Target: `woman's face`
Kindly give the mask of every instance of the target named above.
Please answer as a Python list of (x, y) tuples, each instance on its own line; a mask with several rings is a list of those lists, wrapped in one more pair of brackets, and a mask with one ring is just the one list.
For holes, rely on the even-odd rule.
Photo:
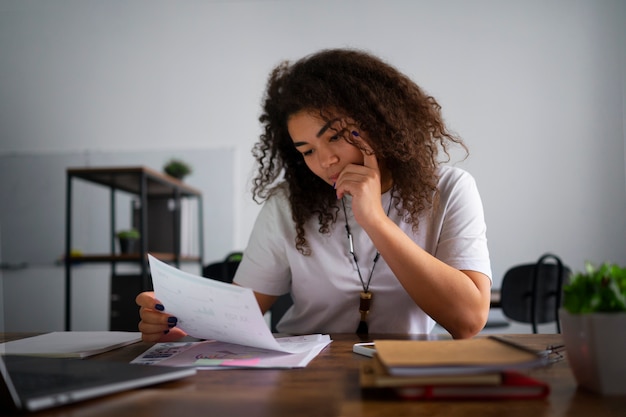
[(307, 111), (301, 111), (291, 116), (287, 123), (288, 130), (295, 147), (301, 153), (306, 164), (311, 171), (330, 185), (334, 185), (341, 171), (349, 164), (363, 165), (364, 159), (362, 151), (355, 146), (349, 143), (337, 133), (343, 130), (341, 126), (341, 120), (337, 118), (326, 122), (319, 116)]

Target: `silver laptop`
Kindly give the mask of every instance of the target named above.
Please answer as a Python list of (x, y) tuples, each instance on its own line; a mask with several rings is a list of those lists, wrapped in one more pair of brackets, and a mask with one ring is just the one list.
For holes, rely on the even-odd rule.
[(96, 360), (85, 360), (70, 358), (58, 358), (31, 356), (8, 355), (4, 356), (0, 355), (0, 396), (2, 407), (22, 411), (35, 411), (102, 396), (131, 389), (183, 378), (197, 373), (194, 368), (186, 368), (142, 365)]

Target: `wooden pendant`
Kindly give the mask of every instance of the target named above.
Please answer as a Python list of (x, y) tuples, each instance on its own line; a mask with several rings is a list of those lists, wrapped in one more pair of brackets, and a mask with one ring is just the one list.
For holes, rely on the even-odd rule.
[(361, 317), (356, 333), (360, 335), (368, 335), (368, 330), (367, 317), (370, 310), (372, 297), (372, 293), (368, 291), (360, 293), (360, 303), (359, 310)]
[(371, 306), (372, 297), (372, 293), (368, 291), (366, 292), (361, 292), (360, 295), (360, 302), (359, 311), (361, 315), (361, 321), (366, 321), (368, 313), (369, 313)]

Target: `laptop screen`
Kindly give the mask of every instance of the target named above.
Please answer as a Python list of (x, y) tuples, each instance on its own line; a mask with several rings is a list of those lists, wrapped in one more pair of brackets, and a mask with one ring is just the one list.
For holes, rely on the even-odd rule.
[(197, 369), (132, 364), (97, 360), (85, 360), (70, 358), (57, 358), (30, 356), (9, 355), (0, 357), (0, 371), (2, 375), (2, 383), (0, 389), (3, 404), (12, 404), (14, 409), (34, 411), (102, 396), (131, 389), (183, 378), (195, 374)]

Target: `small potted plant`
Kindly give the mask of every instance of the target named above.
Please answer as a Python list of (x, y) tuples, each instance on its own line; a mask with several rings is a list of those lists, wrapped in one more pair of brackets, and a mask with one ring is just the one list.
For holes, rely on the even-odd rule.
[(138, 253), (138, 245), (140, 237), (139, 231), (133, 228), (134, 229), (122, 230), (117, 232), (116, 236), (118, 240), (120, 247), (120, 253), (125, 254)]
[(606, 263), (597, 268), (586, 262), (585, 271), (573, 275), (563, 289), (563, 306), (560, 313), (563, 337), (569, 362), (579, 385), (602, 395), (626, 395), (626, 385), (623, 380), (626, 373), (626, 362), (623, 357), (626, 350), (626, 268), (613, 264)]
[(179, 159), (170, 159), (166, 164), (163, 169), (165, 173), (177, 179), (181, 180), (192, 172), (191, 166)]

